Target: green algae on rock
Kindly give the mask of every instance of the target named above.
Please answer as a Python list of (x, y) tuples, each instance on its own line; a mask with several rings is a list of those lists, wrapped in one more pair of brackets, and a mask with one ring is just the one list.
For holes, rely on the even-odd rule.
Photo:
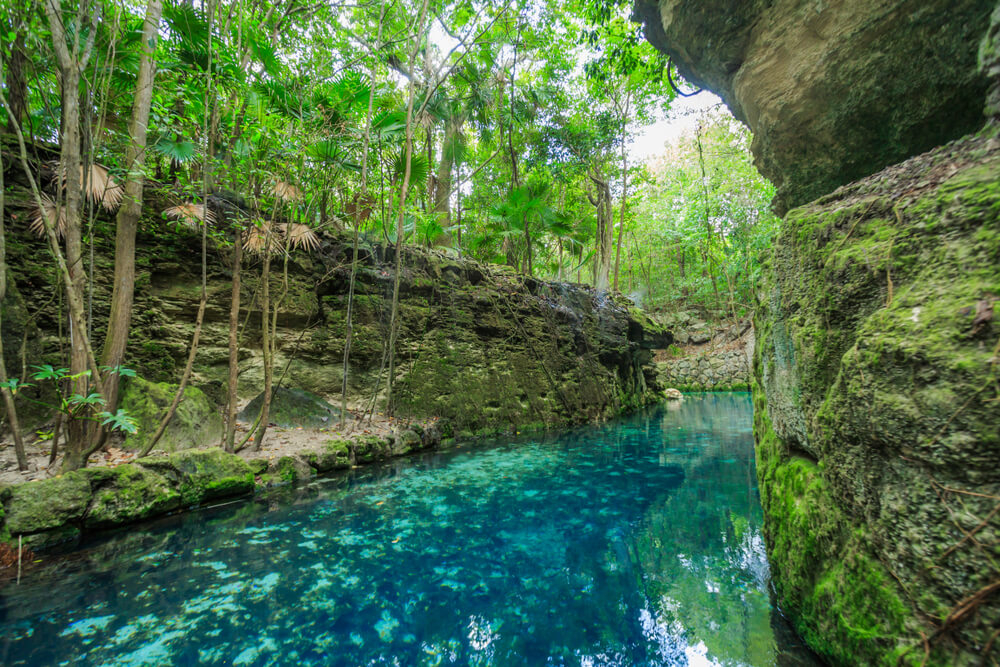
[(1000, 141), (987, 131), (904, 162), (789, 213), (772, 251), (757, 314), (754, 383), (758, 471), (772, 574), (783, 606), (809, 644), (836, 665), (918, 663), (924, 659), (923, 637), (929, 638), (930, 664), (957, 664), (974, 661), (1000, 621), (997, 595), (984, 599), (973, 613), (939, 631), (956, 606), (997, 580), (996, 522), (989, 521), (1000, 493), (1000, 433), (997, 429), (997, 325), (982, 315), (1000, 294)]

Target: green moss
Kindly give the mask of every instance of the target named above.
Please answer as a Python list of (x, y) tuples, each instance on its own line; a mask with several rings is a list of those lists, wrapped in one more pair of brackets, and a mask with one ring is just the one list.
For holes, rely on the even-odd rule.
[(150, 470), (134, 465), (126, 464), (111, 468), (95, 468), (82, 471), (89, 479), (94, 492), (85, 520), (87, 527), (104, 527), (129, 523), (174, 510), (181, 506), (181, 495), (168, 479)]
[(58, 528), (67, 523), (81, 519), (86, 511), (91, 497), (91, 487), (89, 479), (83, 473), (76, 471), (50, 479), (25, 483), (12, 487), (4, 508), (6, 521), (6, 529), (13, 535), (35, 533)]
[[(833, 664), (892, 664), (923, 660), (922, 635), (930, 636), (957, 602), (990, 582), (992, 562), (974, 549), (959, 549), (942, 560), (942, 552), (964, 536), (948, 517), (933, 484), (963, 489), (994, 478), (1000, 442), (995, 410), (979, 393), (996, 375), (991, 360), (997, 330), (994, 324), (973, 328), (976, 304), (997, 294), (1000, 247), (1000, 156), (965, 152), (960, 144), (924, 160), (927, 174), (939, 168), (955, 174), (935, 188), (904, 171), (874, 178), (843, 196), (790, 212), (772, 250), (757, 316), (753, 383), (758, 469), (769, 556), (779, 600), (807, 642)], [(994, 608), (962, 627), (970, 645), (986, 642), (999, 616)], [(962, 501), (964, 517), (985, 517), (994, 506), (972, 495)], [(960, 663), (978, 658), (961, 648), (947, 656), (933, 649), (928, 664)], [(979, 522), (961, 517), (969, 531)]]
[[(222, 435), (222, 415), (199, 388), (187, 386), (183, 398), (163, 435), (157, 444), (157, 448), (169, 452), (218, 444)], [(178, 386), (174, 384), (149, 382), (139, 377), (133, 377), (128, 380), (122, 394), (120, 404), (137, 422), (138, 432), (125, 438), (125, 448), (142, 450), (159, 426), (175, 396)]]
[(138, 465), (157, 472), (173, 480), (175, 485), (181, 496), (182, 504), (186, 506), (199, 504), (208, 500), (251, 493), (254, 487), (254, 472), (248, 464), (237, 456), (216, 448), (204, 450), (188, 450), (174, 453), (164, 457), (142, 459)]
[(776, 585), (796, 628), (813, 649), (837, 665), (878, 664), (895, 664), (895, 652), (906, 637), (905, 626), (910, 613), (890, 575), (870, 551), (871, 536), (867, 528), (850, 522), (841, 513), (819, 466), (808, 459), (790, 454), (772, 428), (759, 398), (755, 410), (756, 451), (762, 503), (765, 512), (768, 544)]

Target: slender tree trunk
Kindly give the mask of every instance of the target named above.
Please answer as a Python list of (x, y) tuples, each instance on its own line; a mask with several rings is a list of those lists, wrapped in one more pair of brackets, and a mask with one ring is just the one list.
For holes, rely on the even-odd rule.
[(261, 317), (262, 339), (262, 359), (264, 366), (264, 396), (258, 426), (253, 439), (252, 451), (258, 451), (261, 447), (267, 429), (272, 392), (273, 374), (273, 350), (270, 326), (270, 269), (271, 259), (270, 238), (266, 238), (265, 243), (264, 258), (261, 273)]
[(395, 351), (398, 335), (399, 325), (398, 305), (403, 243), (405, 206), (411, 175), (411, 164), (413, 148), (413, 116), (415, 92), (414, 83), (414, 72), (416, 57), (424, 43), (428, 5), (428, 0), (423, 0), (417, 25), (416, 41), (410, 55), (408, 80), (404, 175), (401, 187), (397, 219), (397, 233), (395, 253), (395, 273), (391, 308), (386, 405), (386, 413), (392, 415), (394, 410), (393, 397), (395, 366)]
[[(207, 302), (207, 224), (203, 223), (201, 239), (201, 296), (190, 348), (183, 373), (176, 393), (168, 409), (157, 430), (138, 456), (143, 457), (149, 454), (161, 438), (184, 396), (186, 388), (191, 376), (197, 353)], [(215, 114), (215, 102), (212, 73), (213, 57), (213, 47), (212, 36), (215, 2), (207, 0), (207, 11), (209, 32), (208, 49), (208, 68), (206, 78), (205, 108), (210, 110), (211, 115)], [(214, 157), (213, 144), (209, 131), (209, 118), (206, 117), (203, 131), (206, 141), (202, 179), (202, 196), (203, 218), (207, 217), (207, 204)]]
[[(375, 78), (377, 74), (376, 64), (373, 60), (369, 70), (369, 97), (365, 125), (362, 153), (363, 157), (361, 177), (361, 188), (355, 213), (355, 219), (352, 252), (352, 260), (346, 318), (346, 331), (342, 371), (341, 426), (346, 425), (347, 411), (347, 395), (349, 376), (349, 361), (353, 338), (353, 317), (354, 293), (358, 263), (358, 255), (360, 228), (363, 223), (368, 204), (367, 194), (369, 165), (368, 161), (375, 96)], [(378, 32), (376, 40), (376, 49), (381, 49), (385, 12), (385, 0), (381, 1)]]
[[(115, 368), (122, 363), (129, 333), (135, 281), (135, 245), (137, 229), (142, 210), (143, 187), (148, 125), (156, 67), (154, 58), (162, 8), (162, 0), (148, 0), (141, 41), (142, 51), (129, 130), (130, 142), (126, 152), (128, 173), (124, 188), (124, 199), (117, 216), (114, 276), (107, 336), (102, 356), (102, 365)], [(105, 383), (106, 410), (114, 412), (117, 405), (120, 374), (110, 373)]]
[(627, 201), (627, 193), (628, 175), (627, 166), (626, 135), (631, 93), (629, 92), (626, 96), (623, 114), (621, 155), (622, 159), (622, 193), (620, 209), (620, 217), (614, 268), (613, 289), (618, 290), (620, 260), (622, 244), (622, 240), (625, 230), (625, 220)]
[[(93, 8), (90, 33), (85, 44), (81, 44), (83, 22), (90, 3), (85, 1), (78, 3), (71, 51), (60, 0), (45, 0), (44, 4), (57, 61), (61, 93), (60, 160), (59, 170), (65, 190), (65, 259), (67, 274), (67, 298), (71, 308), (70, 337), (70, 372), (74, 377), (70, 387), (71, 393), (86, 396), (89, 392), (89, 383), (85, 372), (90, 369), (94, 382), (100, 387), (100, 377), (87, 334), (87, 320), (84, 313), (83, 302), (85, 273), (83, 264), (81, 214), (83, 201), (79, 93), (81, 75), (92, 53), (99, 15), (99, 6)], [(63, 465), (64, 470), (73, 470), (84, 466), (89, 455), (86, 438), (88, 421), (82, 419), (70, 419), (67, 425), (68, 440)]]
[[(4, 408), (12, 435), (19, 470), (23, 471), (27, 470), (28, 466), (21, 429), (13, 394), (10, 388), (4, 386), (2, 393)], [(3, 307), (6, 296), (6, 287), (7, 271), (4, 220), (5, 210), (5, 186), (3, 169), (0, 165), (0, 315), (3, 311)], [(0, 333), (0, 383), (7, 383), (8, 377), (4, 356), (3, 337)], [(0, 319), (0, 331), (2, 331), (2, 319)]]
[(523, 215), (523, 227), (525, 236), (526, 248), (527, 251), (526, 256), (526, 272), (528, 276), (533, 276), (532, 257), (532, 243), (529, 226), (529, 219), (528, 215)]
[(708, 189), (702, 142), (702, 126), (700, 122), (697, 128), (697, 143), (702, 181), (702, 187), (703, 191), (706, 235), (706, 242), (702, 252), (704, 264), (710, 275), (714, 293), (716, 306), (721, 304), (715, 269), (710, 260), (710, 255), (714, 237), (711, 221)]
[(6, 71), (6, 83), (8, 91), (8, 102), (10, 109), (10, 117), (5, 124), (6, 132), (12, 135), (15, 131), (15, 123), (19, 126), (27, 115), (27, 107), (28, 95), (26, 72), (27, 59), (26, 54), (26, 18), (20, 3), (15, 2), (15, 7), (10, 15), (11, 24), (0, 23), (0, 28), (12, 31), (16, 36), (10, 47), (10, 55), (4, 63)]
[(238, 395), (239, 357), (239, 318), (241, 295), (242, 236), (238, 222), (234, 234), (232, 288), (229, 321), (229, 335), (228, 339), (229, 359), (227, 399), (226, 428), (224, 446), (225, 451), (234, 452), (235, 441)]

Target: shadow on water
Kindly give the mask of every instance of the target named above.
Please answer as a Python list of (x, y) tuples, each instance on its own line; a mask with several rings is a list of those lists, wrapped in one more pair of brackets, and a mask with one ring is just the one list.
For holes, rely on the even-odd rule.
[(21, 585), (0, 588), (0, 663), (5, 665), (80, 664), (138, 665), (142, 664), (655, 665), (815, 665), (771, 603), (753, 460), (750, 401), (746, 394), (704, 395), (647, 410), (611, 423), (545, 436), (492, 441), (321, 479), (301, 488), (174, 517), (88, 543), (29, 571)]

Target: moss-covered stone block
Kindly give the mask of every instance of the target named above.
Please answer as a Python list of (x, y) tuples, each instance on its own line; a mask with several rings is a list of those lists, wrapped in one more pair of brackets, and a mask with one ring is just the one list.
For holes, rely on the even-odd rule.
[[(316, 395), (302, 389), (278, 387), (273, 390), (268, 413), (268, 421), (282, 428), (321, 428), (328, 427), (340, 420), (340, 410)], [(239, 414), (239, 421), (250, 423), (256, 421), (263, 405), (263, 392), (251, 400)]]
[(186, 450), (163, 457), (142, 459), (138, 465), (158, 473), (173, 480), (181, 496), (181, 503), (186, 506), (198, 504), (208, 500), (252, 493), (254, 486), (254, 473), (250, 466), (240, 457), (216, 448), (204, 450)]
[(86, 511), (91, 498), (91, 484), (89, 478), (79, 470), (50, 479), (25, 483), (12, 487), (4, 508), (7, 529), (12, 535), (35, 533), (58, 528), (66, 524), (81, 519)]
[[(157, 448), (168, 452), (217, 445), (222, 435), (222, 418), (220, 412), (201, 390), (188, 385), (174, 415), (157, 444)], [(178, 386), (164, 382), (158, 383), (150, 382), (139, 377), (129, 378), (122, 393), (120, 404), (137, 422), (138, 433), (126, 437), (125, 448), (141, 450), (158, 428), (175, 396)]]
[(377, 436), (364, 436), (351, 442), (350, 447), (353, 460), (357, 463), (368, 463), (388, 458), (392, 452), (391, 444), (386, 440)]
[(84, 520), (85, 526), (96, 528), (125, 524), (172, 511), (179, 508), (182, 502), (181, 494), (168, 479), (147, 468), (130, 464), (125, 464), (112, 468), (95, 468), (81, 471), (90, 480), (93, 491), (92, 498)]
[(344, 440), (330, 439), (318, 451), (310, 452), (307, 456), (308, 463), (317, 471), (321, 473), (339, 469), (345, 469), (351, 466), (350, 442)]

